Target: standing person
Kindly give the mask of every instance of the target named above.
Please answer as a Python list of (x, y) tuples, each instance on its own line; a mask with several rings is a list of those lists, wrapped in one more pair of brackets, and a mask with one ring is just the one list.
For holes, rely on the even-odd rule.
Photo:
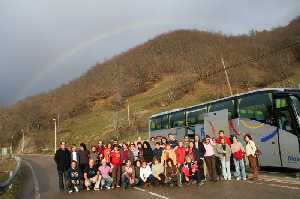
[(111, 162), (113, 167), (112, 172), (113, 184), (113, 188), (119, 188), (120, 186), (121, 169), (121, 154), (119, 150), (118, 145), (114, 145), (113, 151), (111, 153)]
[(78, 168), (77, 163), (75, 160), (72, 160), (71, 164), (71, 168), (68, 170), (69, 188), (69, 193), (82, 191), (83, 186), (82, 181), (83, 178), (82, 174)]
[(207, 168), (209, 177), (209, 180), (213, 181), (217, 181), (217, 177), (215, 161), (214, 150), (214, 144), (209, 136), (206, 136), (204, 144), (205, 151), (206, 151), (204, 155), (204, 159), (206, 163)]
[(156, 144), (154, 136), (153, 138), (152, 136), (150, 140), (150, 144), (152, 151), (154, 149)]
[(145, 141), (144, 140), (143, 147), (143, 160), (147, 162), (147, 163), (151, 163), (153, 159), (153, 153), (150, 145), (149, 142)]
[(176, 154), (174, 150), (174, 148), (173, 150), (169, 144), (166, 144), (165, 150), (164, 148), (161, 159), (162, 164), (163, 163), (167, 163), (165, 162), (169, 159), (172, 159), (173, 164), (175, 164), (176, 166), (177, 162)]
[(153, 150), (153, 154), (154, 158), (161, 159), (162, 154), (163, 150), (163, 148), (161, 146), (160, 142), (156, 142), (155, 147)]
[(189, 146), (190, 141), (188, 136), (184, 136), (184, 140), (183, 143), (185, 148), (188, 148)]
[(182, 183), (182, 179), (183, 173), (181, 172), (182, 170), (182, 165), (184, 164), (186, 153), (186, 148), (184, 146), (182, 141), (179, 141), (178, 146), (178, 148), (177, 146), (175, 150), (176, 156), (177, 164), (179, 171), (179, 181), (180, 185)]
[(183, 185), (179, 184), (179, 179), (178, 174), (179, 176), (178, 170), (176, 166), (173, 162), (172, 159), (168, 159), (167, 161), (166, 159), (166, 180), (168, 185), (169, 183), (170, 187), (174, 187), (176, 185), (180, 187)]
[(81, 172), (85, 172), (83, 171), (87, 168), (89, 160), (89, 151), (87, 149), (86, 145), (83, 143), (80, 144), (79, 157), (79, 165)]
[(99, 160), (98, 162), (99, 158), (97, 148), (97, 146), (92, 146), (91, 149), (89, 156), (90, 159), (93, 159), (96, 166), (99, 166)]
[(189, 147), (187, 149), (187, 156), (188, 154), (193, 162), (195, 159), (195, 153), (194, 142), (191, 141), (189, 144)]
[(132, 162), (137, 161), (139, 156), (139, 150), (137, 149), (135, 144), (133, 143), (131, 143), (130, 146), (130, 151), (132, 152), (133, 158)]
[(235, 171), (236, 169), (235, 175), (237, 180), (244, 179), (242, 180), (246, 180), (246, 175), (244, 162), (244, 158), (243, 158), (245, 151), (242, 145), (238, 140), (236, 136), (233, 136), (233, 142), (231, 146), (231, 151), (233, 155), (233, 158), (235, 166)]
[(67, 183), (67, 177), (68, 171), (70, 167), (71, 163), (71, 153), (67, 150), (65, 146), (65, 142), (61, 142), (60, 144), (60, 148), (56, 151), (54, 159), (56, 163), (57, 167), (58, 174), (59, 178), (59, 187), (60, 191), (65, 191), (67, 187), (66, 185)]
[(143, 146), (141, 142), (139, 142), (135, 145), (137, 146), (138, 154), (138, 158), (139, 160), (143, 160)]
[(137, 145), (139, 143), (143, 143), (144, 142), (141, 137), (138, 137), (136, 141), (135, 140), (135, 145)]
[(165, 181), (164, 168), (163, 164), (160, 163), (159, 159), (155, 158), (153, 159), (152, 168), (152, 174), (154, 178), (154, 185), (163, 184), (164, 184)]
[(124, 168), (124, 173), (122, 175), (122, 186), (125, 190), (126, 189), (130, 186), (134, 186), (136, 181), (135, 180), (135, 170), (133, 165), (132, 164), (131, 160), (128, 160), (127, 159), (126, 164)]
[(129, 158), (129, 154), (128, 145), (127, 144), (123, 144), (122, 146), (121, 155), (121, 161), (124, 166)]
[(220, 136), (216, 137), (215, 142), (217, 144), (221, 144), (221, 139), (224, 139), (226, 144), (228, 144), (230, 147), (231, 143), (230, 138), (226, 136), (223, 130), (221, 130), (219, 131), (219, 135)]
[(107, 161), (105, 162), (110, 163), (110, 158), (111, 160), (110, 154), (111, 156), (111, 152), (112, 148), (111, 150), (112, 145), (110, 143), (106, 146), (108, 147), (105, 147), (103, 153), (103, 158)]
[(113, 180), (110, 176), (109, 174), (112, 173), (112, 164), (111, 166), (107, 165), (106, 159), (102, 159), (101, 165), (98, 169), (99, 172), (101, 176), (101, 183), (100, 181), (101, 187), (100, 187), (101, 189), (106, 188), (108, 190), (110, 189), (112, 184)]
[(221, 138), (220, 142), (221, 143), (216, 145), (216, 154), (215, 154), (220, 160), (221, 161), (222, 173), (224, 180), (231, 180), (230, 162), (231, 153), (231, 149), (229, 145), (226, 142), (224, 138)]
[(198, 185), (200, 186), (204, 183), (201, 182), (205, 179), (204, 170), (204, 155), (206, 151), (204, 145), (203, 146), (203, 142), (200, 141), (200, 138), (197, 134), (195, 137), (195, 143), (194, 141), (195, 149), (195, 159), (198, 165), (199, 175), (200, 175), (199, 178), (201, 181)]
[(173, 134), (169, 134), (168, 137), (169, 138), (168, 143), (171, 147), (173, 150), (177, 145), (178, 147), (178, 142)]
[(161, 140), (161, 147), (164, 149), (166, 147), (167, 143), (167, 139), (164, 137), (162, 137)]
[(252, 139), (252, 137), (248, 134), (247, 133), (244, 137), (244, 139), (246, 143), (245, 152), (246, 150), (246, 155), (249, 161), (249, 165), (252, 173), (252, 177), (248, 178), (251, 180), (257, 180), (258, 178), (258, 170), (257, 165), (256, 152), (257, 148), (255, 144)]
[(99, 139), (97, 149), (98, 153), (98, 157), (100, 163), (101, 162), (103, 157), (104, 145), (102, 140), (100, 140)]
[(77, 150), (76, 145), (73, 145), (71, 151), (72, 149), (71, 156), (71, 161), (76, 161), (77, 165), (78, 168), (79, 165), (79, 159), (80, 161), (79, 152)]
[(84, 183), (87, 190), (87, 191), (91, 191), (89, 190), (94, 189), (96, 191), (100, 190), (99, 189), (100, 184), (101, 180), (101, 176), (96, 166), (95, 165), (94, 160), (90, 159), (87, 167), (84, 172), (84, 178), (85, 182)]
[(154, 178), (152, 174), (152, 172), (150, 166), (146, 163), (148, 162), (144, 161), (142, 163), (142, 167), (140, 169), (140, 174), (141, 184), (144, 184), (142, 185), (147, 186), (154, 183)]

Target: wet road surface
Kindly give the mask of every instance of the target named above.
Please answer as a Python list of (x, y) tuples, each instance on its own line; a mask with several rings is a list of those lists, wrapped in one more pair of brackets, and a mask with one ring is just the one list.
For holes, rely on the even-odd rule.
[[(233, 180), (228, 182), (207, 183), (200, 187), (193, 185), (180, 188), (159, 187), (141, 188), (124, 190), (120, 188), (118, 189), (95, 192), (70, 193), (60, 193), (58, 189), (58, 179), (55, 164), (51, 156), (37, 156), (23, 156), (22, 158), (32, 166), (38, 182), (39, 197), (35, 197), (35, 199), (70, 199), (92, 199), (96, 198), (109, 199), (137, 199), (141, 198), (150, 199), (171, 199), (175, 198), (186, 199), (194, 199), (198, 198), (209, 199), (261, 199), (300, 199), (300, 181), (293, 178), (285, 177), (281, 175), (262, 175), (260, 180), (255, 182), (249, 181), (237, 181)], [(28, 182), (23, 191), (28, 193), (32, 193), (33, 181), (32, 177), (28, 177)], [(24, 195), (23, 199), (31, 199), (33, 195), (28, 194)]]

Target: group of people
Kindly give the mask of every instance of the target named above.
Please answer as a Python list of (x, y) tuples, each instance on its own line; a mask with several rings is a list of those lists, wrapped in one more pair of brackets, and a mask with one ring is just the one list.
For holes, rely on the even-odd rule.
[(197, 134), (192, 140), (187, 136), (182, 140), (177, 140), (175, 136), (170, 133), (167, 137), (153, 138), (149, 141), (144, 141), (139, 137), (135, 142), (119, 143), (116, 139), (105, 145), (100, 139), (98, 144), (94, 145), (88, 150), (85, 144), (81, 142), (79, 149), (75, 144), (70, 148), (66, 148), (65, 142), (60, 142), (60, 147), (56, 152), (54, 159), (57, 165), (59, 180), (59, 187), (61, 191), (76, 192), (84, 190), (92, 190), (97, 191), (103, 189), (108, 189), (123, 187), (124, 189), (135, 186), (149, 186), (168, 185), (172, 187), (176, 186), (181, 187), (185, 184), (189, 185), (194, 184), (203, 185), (204, 181), (232, 180), (231, 167), (231, 162), (234, 161), (235, 169), (234, 175), (236, 180), (247, 180), (245, 168), (245, 157), (248, 159), (252, 174), (248, 179), (257, 179), (257, 148), (249, 134), (244, 135), (245, 146), (243, 146), (236, 136), (228, 138), (223, 131), (219, 131), (219, 136), (212, 138), (207, 135), (202, 141)]

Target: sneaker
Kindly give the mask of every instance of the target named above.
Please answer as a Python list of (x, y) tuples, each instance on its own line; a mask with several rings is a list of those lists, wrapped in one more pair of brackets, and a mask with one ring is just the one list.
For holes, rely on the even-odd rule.
[(183, 185), (182, 184), (178, 184), (178, 187), (183, 187)]
[(75, 191), (78, 192), (79, 192), (79, 189), (76, 187), (75, 186)]
[(99, 191), (101, 189), (98, 188), (94, 188), (94, 191)]
[(112, 188), (108, 186), (107, 187), (106, 185), (106, 189), (109, 190)]
[(119, 184), (118, 186), (117, 184), (116, 188), (120, 188)]
[(73, 193), (73, 190), (69, 190), (68, 193)]
[(198, 182), (198, 187), (200, 187), (204, 185), (203, 181), (202, 183), (201, 181), (199, 184)]
[(248, 180), (246, 179), (248, 178), (243, 178), (244, 181)]
[(236, 180), (239, 181), (240, 179), (240, 177), (237, 177)]
[(87, 191), (90, 191), (90, 189), (91, 188), (87, 187)]

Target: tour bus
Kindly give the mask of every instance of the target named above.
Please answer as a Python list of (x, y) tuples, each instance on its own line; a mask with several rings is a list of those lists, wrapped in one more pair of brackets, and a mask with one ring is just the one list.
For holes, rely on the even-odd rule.
[(262, 153), (259, 157), (259, 165), (266, 167), (283, 167), (287, 168), (300, 169), (300, 89), (272, 88), (265, 88), (244, 93), (200, 104), (185, 108), (181, 108), (152, 115), (149, 120), (149, 137), (166, 137), (170, 134), (176, 135), (177, 139), (181, 139), (185, 136), (193, 137), (197, 134), (203, 139), (205, 135), (204, 128), (204, 123), (205, 115), (212, 112), (224, 110), (228, 111), (228, 121), (229, 131), (225, 132), (228, 136), (237, 135), (239, 140), (243, 141), (243, 137), (246, 133), (250, 134)]

